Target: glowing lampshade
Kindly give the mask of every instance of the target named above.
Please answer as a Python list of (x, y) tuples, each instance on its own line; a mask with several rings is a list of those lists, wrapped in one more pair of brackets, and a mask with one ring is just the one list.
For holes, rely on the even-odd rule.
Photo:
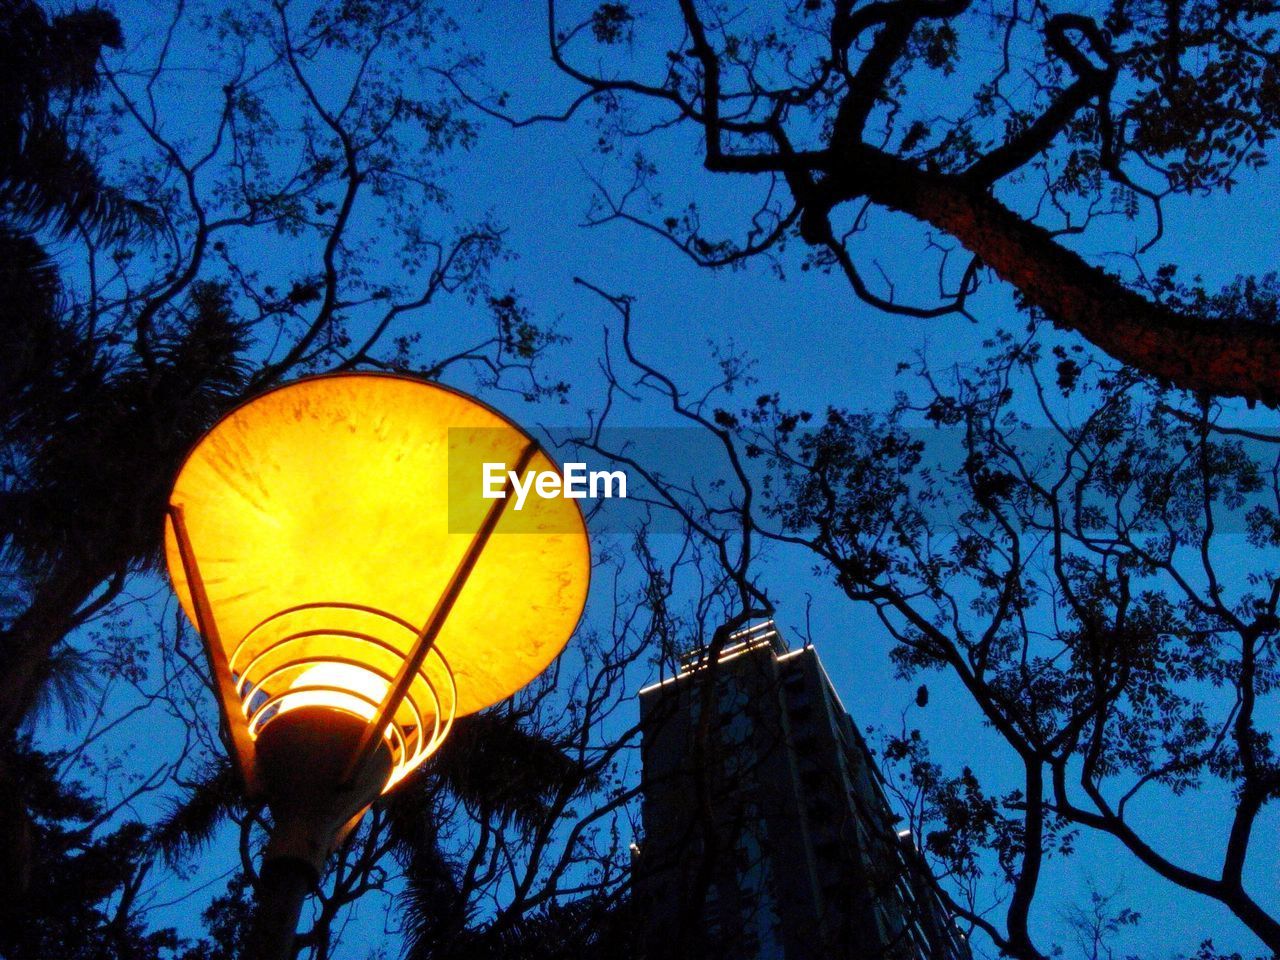
[[(239, 728), (241, 750), (247, 750), (275, 722), (322, 708), (383, 727), (363, 739), (385, 742), (392, 759), (386, 791), (437, 748), (454, 717), (471, 713), (512, 695), (539, 674), (561, 650), (579, 621), (589, 583), (589, 550), (582, 514), (573, 500), (530, 495), (517, 513), (511, 500), (485, 499), (482, 463), (502, 463), (515, 470), (523, 454), (529, 471), (558, 469), (518, 426), (471, 397), (415, 379), (379, 374), (343, 374), (306, 379), (272, 390), (229, 413), (193, 449), (175, 481), (166, 533), (167, 564), (182, 607), (204, 634), (231, 726)], [(469, 562), (450, 605), (441, 603)], [(423, 636), (432, 621), (439, 632)]]

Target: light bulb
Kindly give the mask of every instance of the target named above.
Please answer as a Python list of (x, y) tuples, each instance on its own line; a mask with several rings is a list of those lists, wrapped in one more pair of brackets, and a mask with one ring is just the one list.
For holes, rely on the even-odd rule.
[(321, 706), (344, 711), (371, 721), (390, 686), (385, 679), (370, 671), (354, 665), (336, 662), (322, 662), (303, 670), (289, 685), (289, 691), (280, 700), (279, 712), (284, 713), (304, 706)]

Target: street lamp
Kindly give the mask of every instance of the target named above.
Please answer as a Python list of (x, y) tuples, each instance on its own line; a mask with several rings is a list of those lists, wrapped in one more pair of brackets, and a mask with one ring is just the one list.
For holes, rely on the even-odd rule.
[(584, 520), (574, 499), (529, 497), (518, 512), (506, 506), (512, 497), (485, 497), (484, 464), (503, 463), (517, 475), (557, 468), (518, 426), (475, 399), (435, 384), (400, 376), (360, 373), (309, 377), (264, 393), (226, 415), (194, 447), (175, 479), (166, 526), (166, 557), (175, 592), (204, 641), (229, 751), (250, 798), (267, 802), (273, 824), (261, 871), (259, 919), (252, 949), (259, 957), (289, 956), (302, 901), (318, 880), (331, 850), (376, 799), (406, 777), (441, 745), (453, 721), (510, 696), (536, 677), (558, 654), (575, 628), (586, 599), (590, 560)]

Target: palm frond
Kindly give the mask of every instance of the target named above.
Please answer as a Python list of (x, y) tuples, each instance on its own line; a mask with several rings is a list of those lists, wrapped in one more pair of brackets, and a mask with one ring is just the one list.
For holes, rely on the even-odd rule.
[(119, 48), (123, 42), (119, 21), (109, 12), (97, 6), (50, 18), (34, 0), (0, 0), (0, 45), (6, 52), (0, 64), (0, 211), (10, 223), (32, 230), (50, 229), (61, 237), (82, 228), (105, 240), (140, 236), (156, 224), (153, 212), (104, 182), (90, 157), (69, 141), (66, 122), (55, 107), (91, 93), (99, 85), (98, 61), (103, 47)]
[(62, 237), (82, 228), (101, 240), (140, 239), (156, 225), (155, 211), (104, 182), (92, 161), (81, 151), (70, 145), (61, 126), (53, 125), (28, 130), (20, 151), (0, 167), (0, 208), (11, 221), (30, 230), (47, 229)]
[[(455, 949), (466, 936), (471, 911), (460, 891), (458, 865), (445, 854), (440, 845), (438, 835), (428, 837), (414, 826), (411, 839), (402, 835), (399, 855), (406, 885), (397, 898), (406, 947), (405, 952), (406, 960), (422, 960), (440, 956), (447, 947), (450, 955), (459, 956)], [(409, 825), (414, 822), (406, 818), (400, 818), (401, 825)], [(390, 822), (389, 827), (395, 836), (396, 825)]]
[(242, 397), (250, 370), (244, 358), (249, 342), (248, 327), (233, 314), (225, 289), (213, 284), (195, 285), (182, 309), (165, 318), (151, 338), (155, 363), (149, 370), (138, 361), (109, 358), (106, 346), (85, 358), (83, 338), (67, 337), (51, 367), (50, 382), (12, 407), (5, 423), (7, 443), (19, 449), (23, 467), (0, 501), (0, 540), (13, 563), (46, 570), (66, 554), (77, 551), (113, 568), (145, 568), (156, 564), (161, 540), (155, 517), (163, 515), (169, 483), (190, 446), (224, 412)]
[(165, 815), (156, 823), (151, 832), (151, 839), (170, 866), (175, 866), (202, 849), (209, 843), (218, 827), (244, 808), (243, 790), (234, 769), (226, 758), (219, 757), (208, 766), (180, 799), (173, 801)]
[(24, 722), (29, 729), (34, 729), (36, 724), (54, 714), (60, 714), (68, 730), (75, 730), (87, 719), (91, 699), (90, 694), (98, 685), (91, 663), (77, 650), (66, 644), (58, 644), (42, 664), (34, 700)]
[(516, 716), (506, 711), (490, 711), (459, 719), (431, 765), (431, 772), (445, 788), (475, 809), (492, 813), (527, 830), (543, 818), (550, 800), (564, 790), (574, 793), (588, 786), (583, 769), (559, 741), (524, 727)]

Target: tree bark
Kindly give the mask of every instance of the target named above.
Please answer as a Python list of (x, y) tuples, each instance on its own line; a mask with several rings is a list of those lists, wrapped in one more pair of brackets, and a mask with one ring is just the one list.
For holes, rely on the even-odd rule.
[(1224, 903), (1238, 919), (1242, 921), (1273, 953), (1280, 955), (1280, 923), (1246, 894), (1241, 890), (1236, 890), (1223, 898)]
[(1060, 328), (1074, 331), (1115, 358), (1181, 388), (1203, 395), (1241, 398), (1273, 407), (1280, 405), (1280, 328), (1265, 323), (1228, 321), (1181, 314), (1148, 299), (1062, 245), (1048, 231), (1008, 209), (978, 184), (958, 176), (930, 173), (873, 148), (860, 147), (845, 154), (815, 186), (815, 196), (807, 202), (801, 230), (812, 243), (822, 231), (803, 225), (812, 216), (825, 217), (837, 203), (865, 197), (886, 208), (903, 212), (951, 235)]

